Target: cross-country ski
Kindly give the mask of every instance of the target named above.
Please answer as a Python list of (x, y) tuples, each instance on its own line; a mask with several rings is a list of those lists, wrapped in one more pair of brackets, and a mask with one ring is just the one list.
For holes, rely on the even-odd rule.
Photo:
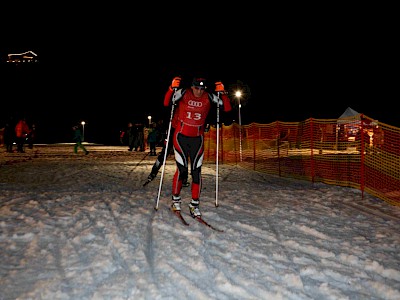
[[(214, 226), (205, 221), (202, 217), (195, 217), (194, 219), (198, 221), (199, 223), (204, 225), (216, 231), (221, 232), (225, 232), (221, 229), (217, 228)], [(188, 226), (190, 225), (183, 216), (181, 212), (182, 211), (175, 211), (171, 209), (170, 210), (174, 215), (178, 217), (178, 218), (182, 223), (183, 225)]]
[(197, 217), (193, 218), (195, 219), (200, 223), (207, 226), (208, 227), (216, 231), (220, 232), (224, 232), (223, 230), (215, 227), (207, 222), (201, 217)]
[(171, 209), (170, 209), (172, 213), (178, 217), (182, 223), (183, 224), (187, 226), (189, 226), (189, 224), (182, 215), (180, 211), (174, 211)]

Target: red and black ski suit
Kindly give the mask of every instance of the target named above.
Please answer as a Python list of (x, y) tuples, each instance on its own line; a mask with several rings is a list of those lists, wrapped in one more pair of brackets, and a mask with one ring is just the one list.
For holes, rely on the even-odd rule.
[(192, 199), (199, 200), (202, 180), (201, 175), (201, 170), (204, 154), (204, 132), (206, 124), (206, 120), (212, 105), (216, 105), (218, 103), (223, 106), (223, 111), (228, 112), (232, 109), (229, 98), (226, 94), (221, 94), (221, 99), (212, 93), (205, 92), (199, 97), (195, 97), (191, 88), (181, 89), (175, 91), (169, 88), (164, 98), (164, 106), (170, 106), (174, 95), (175, 101), (174, 124), (175, 129), (173, 135), (171, 136), (172, 140), (177, 168), (173, 178), (172, 194), (176, 196), (180, 194), (182, 187), (182, 179), (188, 177), (188, 162), (190, 159), (192, 182), (191, 187)]

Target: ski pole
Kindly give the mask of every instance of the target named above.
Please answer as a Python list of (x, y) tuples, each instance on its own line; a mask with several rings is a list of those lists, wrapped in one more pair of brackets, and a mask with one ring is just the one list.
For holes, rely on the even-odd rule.
[(219, 172), (218, 167), (219, 147), (219, 92), (217, 92), (218, 99), (217, 104), (217, 129), (216, 140), (217, 138), (216, 145), (216, 193), (215, 202), (215, 206), (218, 207), (218, 184)]
[[(174, 110), (175, 105), (173, 101), (171, 109), (171, 111), (168, 129), (167, 136), (166, 144), (164, 153), (164, 157), (161, 175), (158, 192), (155, 208), (153, 209), (158, 210), (160, 196), (162, 188), (163, 179), (167, 156), (169, 151), (168, 149), (170, 140), (170, 135), (172, 123), (173, 116)], [(175, 97), (176, 97), (176, 88), (174, 88), (173, 100)]]

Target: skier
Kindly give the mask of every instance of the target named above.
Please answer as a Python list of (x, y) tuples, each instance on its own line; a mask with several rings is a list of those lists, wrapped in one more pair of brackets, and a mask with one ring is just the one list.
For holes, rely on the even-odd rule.
[[(190, 88), (179, 89), (181, 78), (175, 77), (164, 98), (164, 106), (176, 105), (175, 113), (176, 119), (175, 129), (171, 137), (175, 155), (176, 165), (177, 167), (173, 178), (172, 187), (172, 202), (171, 207), (173, 211), (181, 211), (181, 198), (180, 194), (182, 186), (183, 180), (188, 177), (188, 173), (189, 169), (188, 164), (190, 159), (192, 180), (191, 187), (192, 199), (189, 205), (190, 214), (194, 218), (198, 218), (202, 216), (199, 208), (201, 187), (201, 169), (204, 153), (204, 133), (208, 123), (206, 122), (210, 111), (211, 105), (216, 104), (223, 106), (223, 111), (228, 112), (232, 110), (230, 100), (224, 89), (224, 85), (220, 81), (215, 83), (217, 95), (205, 91), (206, 87), (206, 80), (203, 78), (194, 78)], [(222, 100), (218, 97), (221, 95)]]
[[(171, 153), (173, 149), (173, 145), (171, 139), (174, 133), (174, 131), (178, 121), (176, 112), (172, 117), (170, 133), (169, 135), (164, 142), (162, 149), (152, 167), (151, 173), (148, 176), (148, 178), (144, 185), (145, 185), (152, 181), (157, 175), (164, 162), (165, 151), (167, 151), (167, 156)], [(188, 177), (186, 174), (186, 176), (182, 181), (182, 186), (187, 187), (191, 185), (188, 181)], [(168, 147), (168, 149), (166, 149), (167, 143), (166, 144), (167, 139), (169, 140)]]

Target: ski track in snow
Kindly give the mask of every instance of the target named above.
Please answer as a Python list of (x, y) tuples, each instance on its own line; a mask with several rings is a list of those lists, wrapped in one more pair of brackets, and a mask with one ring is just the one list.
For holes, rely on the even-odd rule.
[(185, 227), (169, 210), (171, 194), (171, 183), (175, 165), (172, 159), (167, 160), (158, 211), (154, 210), (161, 172), (153, 182), (143, 187), (155, 158), (140, 152), (135, 153), (126, 151), (126, 147), (104, 147), (88, 146), (89, 155), (74, 155), (71, 147), (42, 147), (23, 155), (0, 153), (0, 252), (2, 259), (0, 270), (0, 299), (238, 299), (400, 299), (400, 210), (366, 194), (362, 200), (360, 190), (272, 176), (261, 173), (248, 171), (236, 166), (219, 165), (219, 206), (215, 208), (215, 165), (206, 163), (203, 167), (203, 187), (201, 197), (201, 208), (205, 221), (225, 231), (217, 232), (191, 218), (187, 206), (190, 200), (190, 187), (182, 190), (182, 213), (190, 225)]

